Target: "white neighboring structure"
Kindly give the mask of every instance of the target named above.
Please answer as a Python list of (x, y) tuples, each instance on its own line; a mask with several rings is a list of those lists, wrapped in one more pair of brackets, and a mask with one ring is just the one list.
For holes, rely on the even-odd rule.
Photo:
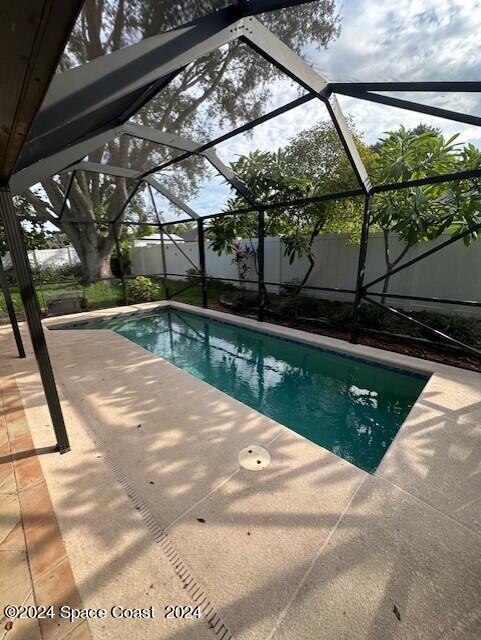
[[(160, 246), (161, 234), (157, 233), (141, 238), (135, 239), (133, 243), (133, 247), (143, 247), (155, 245), (156, 246)], [(184, 239), (179, 236), (174, 234), (170, 234), (170, 237), (164, 234), (164, 244), (169, 244), (167, 243), (173, 244), (172, 238), (175, 242), (179, 243), (183, 243)]]
[[(67, 266), (73, 266), (80, 263), (80, 260), (73, 246), (69, 245), (68, 246), (54, 249), (45, 249), (28, 251), (28, 256), (31, 266), (38, 269), (47, 268), (59, 268)], [(6, 253), (2, 260), (5, 268), (9, 269), (12, 265), (9, 253)]]

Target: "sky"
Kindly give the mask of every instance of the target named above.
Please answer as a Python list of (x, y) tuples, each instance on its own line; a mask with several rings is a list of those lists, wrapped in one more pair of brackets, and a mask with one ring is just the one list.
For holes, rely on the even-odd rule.
[[(481, 38), (481, 0), (353, 0), (344, 0), (336, 4), (341, 20), (341, 35), (325, 49), (319, 50), (313, 45), (304, 49), (302, 53), (304, 60), (330, 81), (368, 81), (441, 80), (452, 81), (481, 79), (481, 59), (479, 45)], [(372, 144), (386, 131), (397, 128), (402, 124), (409, 128), (423, 122), (439, 127), (446, 136), (459, 133), (458, 142), (469, 142), (481, 147), (481, 128), (410, 112), (391, 107), (338, 96), (344, 114), (353, 116), (356, 127), (368, 144)], [(218, 155), (227, 163), (237, 156), (255, 149), (274, 150), (284, 145), (299, 131), (327, 118), (324, 106), (316, 101), (312, 101), (256, 128), (251, 135), (238, 136), (217, 147)], [(481, 114), (481, 94), (461, 94), (397, 93), (397, 97), (473, 114)], [(190, 204), (202, 214), (221, 210), (225, 192), (217, 182), (207, 189), (205, 184), (199, 193)], [(273, 84), (271, 99), (265, 110), (270, 110), (297, 97), (296, 86), (289, 80), (280, 79)]]

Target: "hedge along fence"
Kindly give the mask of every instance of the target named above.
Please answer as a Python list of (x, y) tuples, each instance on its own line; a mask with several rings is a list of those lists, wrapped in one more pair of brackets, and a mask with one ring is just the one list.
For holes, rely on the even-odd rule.
[[(391, 277), (388, 291), (396, 294), (467, 300), (481, 300), (481, 241), (472, 243), (468, 248), (459, 241)], [(330, 234), (318, 237), (314, 242), (315, 266), (307, 284), (311, 286), (355, 289), (359, 247), (348, 243), (345, 235)], [(287, 283), (302, 279), (308, 268), (308, 258), (296, 259), (291, 265), (285, 255), (281, 238), (265, 238), (265, 282)], [(162, 274), (162, 261), (160, 243), (155, 245), (132, 247), (130, 253), (132, 275)], [(239, 277), (238, 270), (230, 255), (219, 255), (209, 248), (206, 240), (206, 271), (209, 276), (216, 278), (234, 279)], [(383, 235), (378, 233), (370, 235), (365, 283), (386, 272)], [(441, 303), (397, 300), (391, 299), (389, 303), (401, 309), (424, 310), (481, 316), (481, 308), (462, 307)], [(193, 266), (174, 244), (165, 243), (167, 272), (171, 274), (186, 274)], [(433, 242), (419, 244), (407, 252), (403, 262), (450, 238), (448, 233)], [(303, 295), (315, 295), (326, 299), (352, 301), (353, 295), (335, 292), (315, 292), (307, 289)], [(198, 264), (198, 247), (196, 242), (185, 242), (180, 245), (193, 262)], [(390, 240), (391, 257), (395, 259), (404, 247), (393, 234)], [(246, 279), (256, 280), (256, 272), (251, 258)], [(257, 247), (257, 239), (242, 242)], [(381, 283), (371, 289), (380, 293), (383, 287)], [(267, 289), (277, 294), (279, 287), (271, 287)], [(255, 283), (245, 287), (255, 289)], [(169, 276), (173, 279), (186, 276)]]

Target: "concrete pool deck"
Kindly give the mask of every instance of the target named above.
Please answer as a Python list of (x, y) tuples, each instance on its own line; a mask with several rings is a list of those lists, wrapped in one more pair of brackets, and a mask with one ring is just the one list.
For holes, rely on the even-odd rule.
[[(232, 637), (247, 640), (481, 638), (481, 374), (217, 312), (195, 311), (353, 354), (433, 374), (375, 474), (366, 473), (111, 331), (46, 331), (72, 446), (69, 454), (44, 453), (39, 458), (80, 597), (85, 607), (156, 607), (157, 619), (121, 621), (110, 618), (89, 621), (92, 638), (193, 639)], [(9, 327), (0, 328), (0, 377), (18, 385), (35, 447), (41, 449), (53, 443), (53, 436), (29, 342), (27, 360), (16, 359)], [(238, 467), (238, 451), (251, 444), (268, 447), (273, 462), (263, 471), (254, 473)], [(202, 620), (164, 620), (165, 605), (196, 605), (205, 611)], [(126, 313), (162, 306), (157, 303), (48, 320), (46, 326), (87, 318)], [(190, 309), (177, 302), (169, 305)]]

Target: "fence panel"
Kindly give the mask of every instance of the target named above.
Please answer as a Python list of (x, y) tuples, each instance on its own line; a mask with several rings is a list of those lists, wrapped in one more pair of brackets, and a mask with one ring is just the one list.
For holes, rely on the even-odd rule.
[[(481, 300), (481, 242), (474, 242), (468, 247), (460, 241), (393, 276), (389, 284), (389, 292), (405, 295), (427, 296), (451, 299)], [(355, 289), (359, 246), (349, 243), (343, 234), (331, 234), (316, 238), (313, 244), (314, 267), (306, 284), (310, 286)], [(280, 238), (265, 238), (265, 281), (287, 283), (303, 280), (309, 266), (308, 258), (295, 259), (291, 265), (286, 255)], [(160, 246), (136, 247), (131, 250), (132, 266), (134, 275), (160, 273), (162, 269)], [(384, 239), (381, 233), (370, 235), (365, 281), (369, 282), (386, 271), (384, 252)], [(206, 247), (206, 270), (208, 275), (217, 278), (239, 278), (239, 271), (231, 255), (219, 255)], [(390, 300), (395, 306), (405, 309), (453, 312), (480, 315), (481, 310), (429, 302)], [(192, 266), (175, 245), (166, 243), (167, 269), (169, 273), (185, 274)], [(446, 234), (434, 242), (421, 243), (406, 253), (403, 262), (412, 258), (448, 239), (450, 235)], [(352, 300), (351, 294), (332, 292), (316, 292), (309, 289), (308, 294), (328, 299)], [(404, 246), (393, 233), (389, 239), (391, 258), (397, 257)], [(198, 265), (198, 251), (196, 242), (185, 242), (180, 246)], [(246, 279), (257, 280), (254, 258), (249, 258)], [(241, 241), (243, 245), (257, 249), (257, 239)], [(378, 292), (382, 291), (382, 282), (371, 289)], [(277, 294), (279, 288), (270, 286), (269, 290)], [(245, 288), (256, 289), (256, 284), (248, 284)]]

